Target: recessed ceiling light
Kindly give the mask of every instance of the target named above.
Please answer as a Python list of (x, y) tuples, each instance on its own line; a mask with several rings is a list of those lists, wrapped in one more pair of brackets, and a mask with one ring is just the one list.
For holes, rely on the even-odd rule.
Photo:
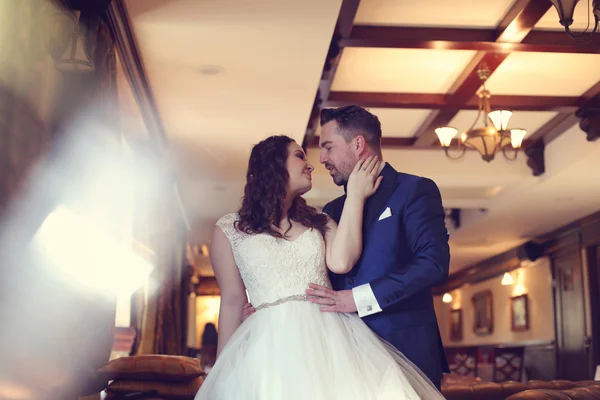
[(205, 65), (200, 67), (198, 71), (202, 74), (207, 75), (217, 75), (225, 71), (225, 68), (221, 66), (217, 65)]

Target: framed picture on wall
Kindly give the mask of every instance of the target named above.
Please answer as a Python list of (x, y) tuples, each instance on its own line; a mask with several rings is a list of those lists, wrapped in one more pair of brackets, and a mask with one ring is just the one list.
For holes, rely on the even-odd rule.
[(455, 309), (450, 311), (450, 341), (461, 341), (463, 338), (463, 326), (462, 313), (462, 309)]
[(511, 298), (511, 327), (512, 331), (525, 331), (529, 329), (529, 317), (528, 302), (528, 298), (527, 294), (522, 294), (524, 295), (516, 296)]
[(473, 327), (474, 333), (478, 335), (488, 335), (493, 333), (493, 313), (492, 292), (489, 290), (485, 290), (474, 294), (472, 298), (474, 322)]

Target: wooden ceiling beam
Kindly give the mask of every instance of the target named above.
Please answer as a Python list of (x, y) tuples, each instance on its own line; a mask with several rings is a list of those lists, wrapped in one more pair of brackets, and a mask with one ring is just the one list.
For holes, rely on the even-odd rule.
[(529, 6), (530, 0), (515, 0), (510, 9), (506, 13), (503, 18), (499, 21), (494, 31), (494, 39), (502, 36), (513, 22), (519, 18), (522, 14), (525, 9)]
[[(502, 43), (519, 43), (525, 38), (535, 25), (552, 6), (548, 0), (518, 0), (513, 5), (496, 29), (496, 38), (502, 39)], [(460, 75), (447, 95), (455, 101), (467, 103), (477, 92), (481, 84), (477, 72), (481, 65), (485, 64), (492, 74), (507, 57), (508, 52), (479, 52)], [(434, 132), (435, 128), (449, 124), (458, 111), (440, 110), (434, 110), (430, 116), (417, 130), (415, 134), (416, 138), (415, 147), (429, 147), (437, 140)]]
[(350, 35), (358, 8), (360, 0), (342, 0), (342, 3), (334, 31), (324, 65), (322, 74), (309, 118), (304, 138), (303, 147), (306, 148), (308, 143), (316, 132), (319, 121), (319, 117), (322, 104), (328, 97), (341, 55), (341, 50), (340, 41), (346, 38)]
[(577, 123), (578, 119), (573, 112), (564, 112), (558, 114), (534, 132), (528, 137), (529, 141), (534, 142), (542, 139), (547, 146), (550, 142)]
[(496, 42), (503, 43), (518, 43), (522, 42), (540, 20), (552, 6), (548, 0), (517, 0), (509, 10), (503, 19), (498, 25), (496, 29)]
[[(545, 146), (547, 145), (567, 130), (569, 129), (579, 122), (579, 118), (572, 112), (565, 111), (560, 113), (553, 118), (528, 137), (528, 140), (532, 143), (542, 140)], [(600, 95), (600, 81), (599, 81), (584, 93), (579, 100), (579, 109), (583, 109), (587, 107), (590, 102)]]
[[(406, 150), (436, 150), (443, 151), (441, 147), (436, 145), (433, 145), (428, 148), (423, 147), (417, 148), (413, 147), (414, 143), (416, 139), (413, 137), (383, 137), (382, 140), (381, 145), (383, 149)], [(307, 148), (319, 148), (319, 136), (313, 136), (307, 144)], [(530, 141), (526, 140), (523, 143), (523, 148), (527, 148), (533, 144)], [(453, 147), (458, 145), (456, 138), (453, 142)], [(475, 150), (468, 148), (467, 147), (467, 151), (475, 151)]]
[[(528, 137), (528, 143), (523, 145), (525, 153), (527, 157), (527, 162), (536, 177), (545, 172), (545, 163), (544, 154), (546, 146), (569, 129), (579, 123), (580, 127), (588, 134), (588, 140), (594, 140), (594, 131), (590, 135), (589, 116), (589, 109), (600, 110), (600, 104), (594, 104), (600, 97), (600, 80), (581, 96), (580, 103), (581, 107), (575, 112), (561, 112)], [(600, 121), (600, 116), (597, 116), (598, 120)], [(600, 115), (600, 111), (595, 112)]]
[[(563, 53), (600, 54), (600, 45), (593, 43), (584, 43), (574, 42), (569, 38), (570, 42), (560, 38), (557, 32), (539, 31), (531, 32), (532, 38), (528, 35), (524, 41), (519, 43), (497, 41), (495, 30), (481, 29), (442, 28), (397, 27), (389, 26), (364, 26), (360, 25), (354, 27), (350, 36), (346, 39), (341, 40), (340, 44), (344, 47), (389, 48), (422, 49), (449, 50), (466, 50), (500, 52), (542, 52)], [(566, 36), (563, 32), (559, 32), (562, 36)]]
[[(466, 104), (477, 92), (481, 85), (481, 81), (477, 74), (477, 72), (481, 65), (486, 65), (492, 74), (508, 55), (507, 53), (497, 53), (479, 52), (459, 76), (450, 90), (448, 96), (450, 102)], [(437, 127), (448, 125), (453, 118), (455, 117), (459, 110), (446, 110), (434, 110), (421, 126), (417, 129), (414, 135), (417, 139), (414, 146), (421, 147), (428, 147), (437, 141), (434, 131)]]
[(541, 45), (539, 46), (552, 45), (566, 47), (575, 47), (583, 49), (587, 47), (593, 47), (598, 48), (600, 45), (598, 42), (594, 43), (575, 42), (566, 34), (564, 30), (555, 31), (535, 30), (530, 32), (522, 42), (522, 44), (529, 45)]
[(600, 95), (600, 81), (598, 81), (598, 82), (585, 92), (581, 97), (583, 103), (581, 106), (585, 107), (587, 103), (594, 99)]
[[(414, 147), (412, 147), (415, 141), (415, 137), (383, 137), (381, 145), (385, 149), (409, 149), (414, 150)], [(309, 148), (319, 148), (319, 136), (313, 136), (307, 144)]]
[[(427, 109), (444, 110), (461, 110), (465, 109), (476, 110), (478, 106), (478, 98), (474, 95), (465, 103), (460, 99), (442, 94), (420, 93), (393, 93), (371, 92), (353, 92), (331, 91), (325, 106), (330, 107), (338, 107), (350, 104), (355, 104), (367, 108)], [(556, 111), (561, 112), (576, 111), (582, 103), (582, 99), (578, 97), (562, 96), (527, 96), (505, 95), (492, 95), (491, 102), (494, 108), (507, 109), (521, 111)]]

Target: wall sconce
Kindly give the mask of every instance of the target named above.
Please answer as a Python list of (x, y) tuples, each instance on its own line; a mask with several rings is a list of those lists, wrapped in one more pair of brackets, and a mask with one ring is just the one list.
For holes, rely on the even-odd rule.
[(209, 256), (209, 249), (207, 245), (205, 244), (203, 244), (200, 246), (201, 254), (206, 257)]
[(501, 281), (501, 285), (505, 286), (512, 285), (514, 284), (514, 280), (512, 276), (509, 272), (505, 272)]
[(516, 283), (514, 287), (512, 292), (513, 296), (519, 296), (527, 293), (526, 286), (525, 288), (524, 281), (524, 274), (523, 269), (518, 269), (517, 272), (517, 276)]
[(86, 37), (80, 32), (80, 25), (79, 12), (75, 12), (73, 31), (69, 35), (67, 45), (63, 53), (55, 63), (55, 69), (65, 72), (82, 73), (94, 72), (95, 67), (88, 52)]
[(443, 303), (451, 303), (453, 299), (451, 294), (447, 292), (446, 294), (445, 292), (442, 298)]

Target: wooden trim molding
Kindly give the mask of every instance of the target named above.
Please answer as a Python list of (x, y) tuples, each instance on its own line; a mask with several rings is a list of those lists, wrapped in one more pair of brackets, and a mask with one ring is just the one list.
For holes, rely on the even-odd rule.
[(599, 83), (598, 94), (597, 94), (578, 110), (575, 115), (580, 119), (580, 127), (586, 134), (586, 139), (589, 141), (594, 141), (600, 138), (600, 81)]
[[(591, 307), (590, 311), (590, 315), (595, 316), (600, 316), (600, 239), (596, 245), (586, 247), (587, 272), (590, 291), (590, 303)], [(600, 336), (600, 318), (596, 317), (591, 319), (593, 361), (593, 365), (600, 365)]]
[[(493, 343), (493, 342), (474, 345), (474, 347), (533, 347), (554, 349), (557, 343), (553, 340), (527, 340), (529, 341), (510, 342), (509, 344), (497, 343)], [(452, 348), (455, 347), (464, 347), (464, 344), (450, 344), (444, 347)]]
[(123, 0), (112, 0), (107, 11), (108, 20), (110, 29), (115, 41), (116, 48), (126, 76), (136, 101), (139, 107), (145, 124), (151, 137), (163, 148), (167, 147), (168, 142), (162, 122), (158, 113), (153, 94), (150, 88), (138, 47), (134, 34), (131, 28), (131, 22)]
[(540, 139), (531, 145), (524, 148), (524, 152), (527, 158), (527, 165), (531, 170), (534, 176), (539, 176), (545, 173), (545, 142)]
[(515, 248), (495, 256), (451, 274), (445, 284), (441, 286), (433, 288), (433, 294), (440, 295), (458, 288), (468, 283), (472, 284), (483, 281), (520, 267), (521, 263), (520, 252)]
[[(158, 112), (154, 96), (151, 89), (134, 34), (131, 27), (131, 21), (125, 5), (124, 0), (112, 0), (107, 10), (107, 18), (109, 27), (114, 39), (116, 48), (127, 79), (149, 135), (151, 139), (149, 149), (155, 151), (161, 158), (168, 145), (168, 141), (162, 121)], [(182, 221), (188, 231), (192, 229), (184, 207), (177, 182), (173, 173), (172, 187)]]
[(564, 247), (572, 246), (576, 244), (586, 246), (600, 244), (600, 212), (597, 212), (568, 224), (556, 230), (541, 236), (539, 240), (545, 243), (546, 252), (552, 253), (558, 251)]
[(566, 225), (556, 230), (540, 236), (529, 242), (451, 274), (445, 284), (432, 289), (433, 295), (440, 295), (458, 288), (468, 283), (471, 284), (487, 280), (511, 271), (520, 267), (522, 261), (535, 259), (547, 255), (551, 255), (561, 252), (565, 249), (571, 249), (575, 246), (579, 247), (588, 246), (600, 246), (600, 211)]

